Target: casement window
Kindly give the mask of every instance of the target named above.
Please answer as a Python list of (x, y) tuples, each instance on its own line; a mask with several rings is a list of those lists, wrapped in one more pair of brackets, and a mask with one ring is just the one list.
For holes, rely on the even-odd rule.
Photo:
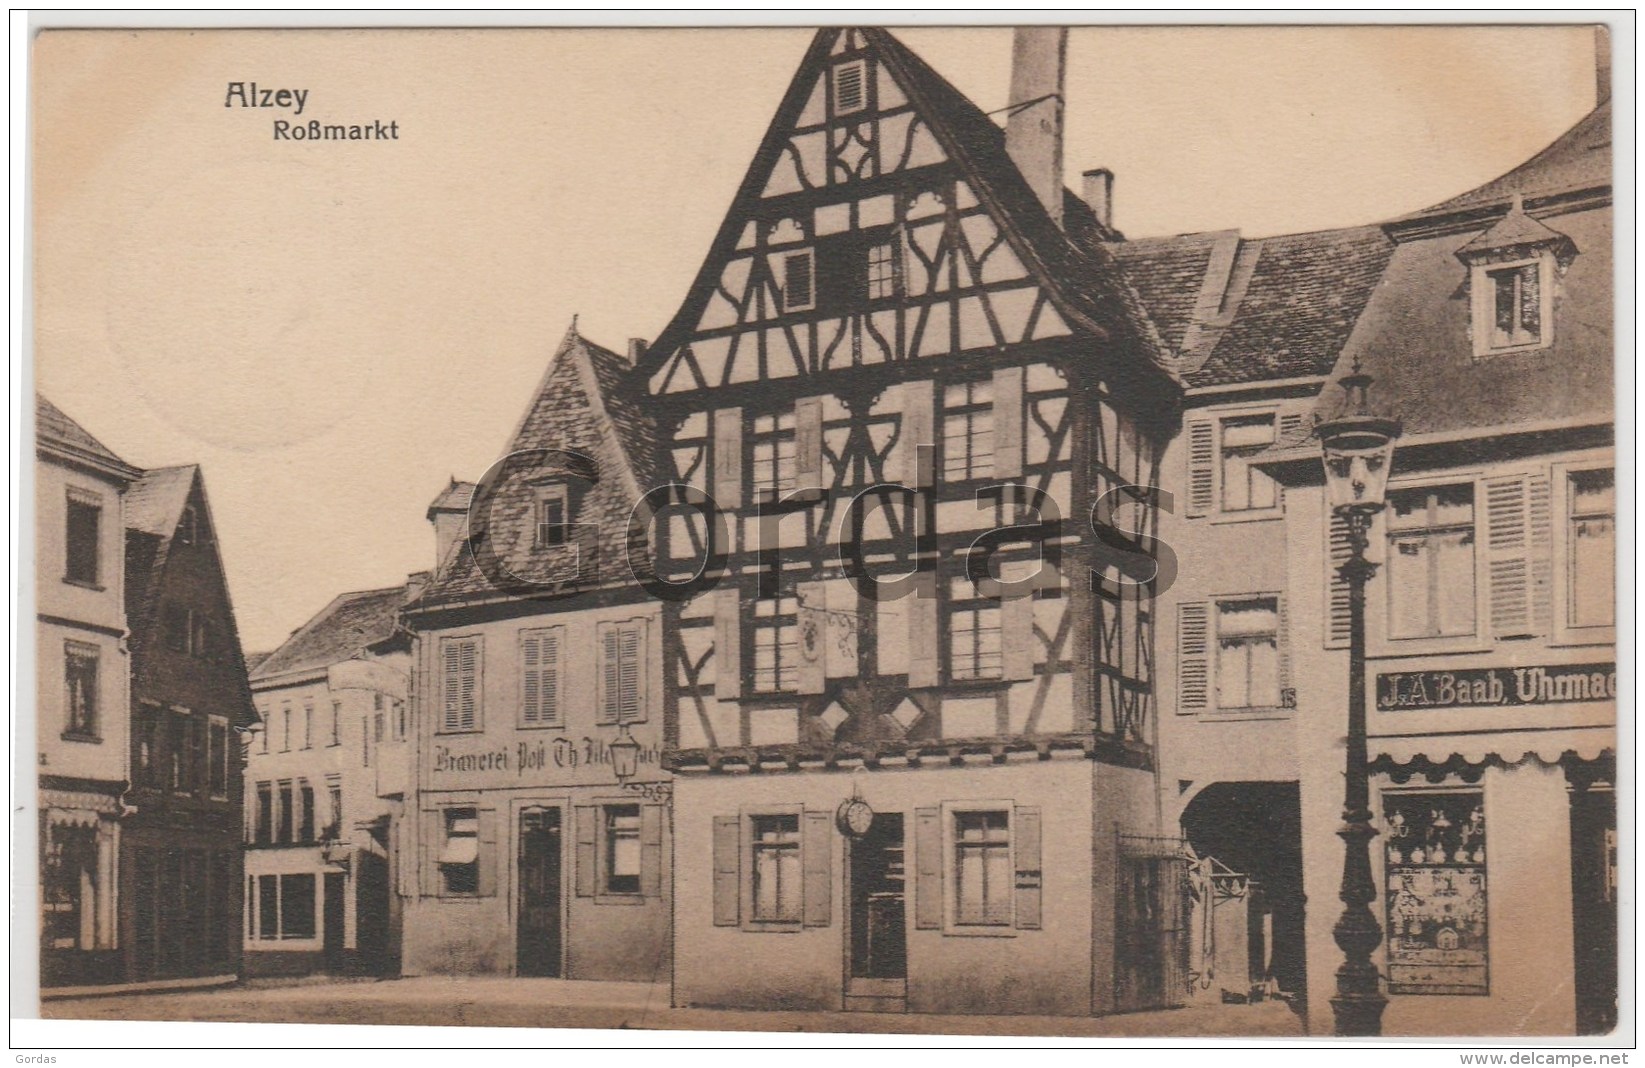
[(1542, 334), (1542, 303), (1539, 264), (1535, 262), (1487, 270), (1487, 296), (1491, 303), (1491, 348), (1496, 349), (1515, 348), (1539, 345)]
[(65, 701), (66, 722), (63, 732), (65, 736), (79, 740), (96, 741), (100, 738), (99, 668), (101, 652), (96, 645), (66, 640), (64, 657)]
[(1039, 929), (1042, 920), (1041, 813), (1038, 807), (1019, 806), (1006, 802), (966, 801), (915, 810), (915, 928), (941, 930), (950, 935), (1010, 935), (1020, 929)]
[(561, 658), (564, 641), (564, 626), (524, 630), (520, 632), (521, 691), (519, 726), (524, 727), (557, 727), (564, 725), (561, 703)]
[(978, 586), (962, 575), (950, 579), (947, 620), (949, 629), (949, 676), (954, 681), (1001, 678), (1003, 673), (1002, 635), (1001, 630), (1002, 602), (998, 596), (984, 597)]
[(207, 756), (208, 762), (208, 789), (212, 798), (227, 799), (230, 779), (230, 746), (229, 725), (226, 718), (212, 715), (209, 719)]
[(795, 415), (792, 410), (778, 414), (755, 416), (749, 437), (751, 442), (750, 475), (752, 492), (755, 500), (776, 500), (795, 487), (796, 465), (796, 446)]
[(317, 934), (316, 909), (316, 875), (312, 873), (248, 876), (247, 922), (254, 940), (287, 940), (314, 939)]
[(596, 722), (605, 725), (643, 722), (647, 715), (647, 675), (646, 671), (647, 621), (642, 618), (620, 622), (599, 623), (596, 633), (599, 655), (598, 692), (596, 696)]
[[(334, 699), (331, 703), (331, 717), (330, 740), (329, 745), (336, 746), (341, 744), (342, 701)], [(267, 751), (265, 743), (264, 751)]]
[(1474, 484), (1466, 483), (1390, 491), (1386, 510), (1387, 536), (1387, 562), (1388, 636), (1392, 639), (1445, 637), (1475, 634), (1477, 613)]
[(994, 431), (992, 417), (993, 383), (989, 378), (945, 386), (943, 393), (942, 436), (942, 472), (945, 481), (966, 481), (991, 477), (994, 472)]
[(280, 780), (277, 787), (277, 824), (274, 837), (276, 843), (290, 843), (294, 841), (295, 817), (295, 806), (294, 783), (289, 780)]
[(95, 587), (99, 583), (102, 500), (97, 494), (72, 488), (67, 491), (65, 582)]
[(307, 750), (312, 748), (313, 738), (314, 705), (312, 701), (305, 701), (303, 707), (302, 749)]
[(1272, 478), (1251, 464), (1251, 459), (1275, 443), (1275, 414), (1263, 414), (1229, 417), (1220, 421), (1219, 471), (1221, 491), (1221, 509), (1226, 512), (1271, 509), (1279, 505), (1278, 485)]
[(1485, 797), (1478, 789), (1448, 792), (1392, 791), (1382, 794), (1383, 820), (1381, 843), (1386, 855), (1385, 910), (1389, 990), (1399, 994), (1489, 994)]
[(481, 728), (481, 664), (483, 644), (480, 636), (442, 638), (440, 645), (442, 676), (442, 715), (441, 728), (443, 732), (459, 732), (474, 731)]
[(549, 547), (567, 544), (571, 539), (571, 529), (570, 498), (566, 487), (560, 484), (541, 489), (537, 504), (537, 529), (536, 546)]
[(753, 624), (753, 642), (754, 664), (752, 679), (754, 691), (762, 693), (792, 692), (797, 686), (798, 651), (797, 602), (794, 597), (779, 597), (756, 600)]
[(632, 803), (578, 805), (573, 812), (575, 835), (574, 882), (577, 896), (595, 899), (595, 904), (633, 904), (645, 898), (656, 898), (662, 893), (663, 813), (661, 806)]
[(713, 818), (714, 922), (717, 926), (740, 926), (746, 931), (767, 931), (829, 926), (832, 918), (832, 858), (836, 837), (831, 812), (805, 811), (793, 806)]
[(902, 241), (898, 234), (892, 233), (871, 241), (863, 247), (862, 262), (863, 296), (869, 301), (882, 300), (896, 297), (900, 294), (903, 270)]
[(444, 841), (437, 860), (440, 876), (442, 893), (449, 895), (470, 895), (479, 893), (479, 865), (478, 811), (474, 808), (451, 808), (443, 811)]
[(1565, 509), (1564, 615), (1563, 625), (1573, 631), (1613, 628), (1615, 624), (1616, 581), (1615, 561), (1616, 517), (1614, 468), (1564, 471)]
[(1279, 634), (1278, 598), (1274, 597), (1255, 598), (1219, 600), (1216, 605), (1216, 674), (1218, 707), (1224, 709), (1280, 707)]
[(816, 278), (814, 249), (803, 248), (780, 253), (779, 258), (781, 269), (781, 289), (782, 310), (786, 312), (810, 310), (816, 307)]
[(831, 85), (834, 115), (839, 116), (863, 110), (868, 105), (867, 94), (868, 69), (866, 59), (857, 59), (836, 64), (830, 68)]
[(256, 791), (256, 811), (254, 829), (254, 843), (260, 845), (267, 845), (273, 841), (274, 810), (273, 783), (264, 781), (257, 784)]
[(297, 841), (307, 843), (315, 841), (315, 795), (312, 787), (307, 780), (302, 780), (299, 789), (299, 816)]

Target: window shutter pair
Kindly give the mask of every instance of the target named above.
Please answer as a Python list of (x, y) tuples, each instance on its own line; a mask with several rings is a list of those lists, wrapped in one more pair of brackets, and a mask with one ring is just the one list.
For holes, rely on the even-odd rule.
[[(833, 841), (832, 816), (829, 812), (809, 811), (803, 813), (801, 821), (802, 905), (803, 926), (828, 927), (832, 916), (832, 863)], [(742, 816), (714, 816), (713, 823), (713, 909), (715, 926), (738, 926), (741, 921), (741, 906), (743, 843), (741, 838), (744, 822)]]
[(827, 484), (823, 477), (823, 403), (821, 398), (802, 398), (795, 403), (795, 480), (797, 489), (826, 488)]
[(597, 841), (600, 829), (600, 808), (593, 805), (578, 805), (574, 810), (575, 851), (573, 860), (575, 868), (574, 877), (575, 894), (579, 897), (592, 897), (598, 892)]
[(1524, 637), (1548, 632), (1551, 616), (1551, 563), (1549, 551), (1551, 540), (1550, 482), (1545, 473), (1485, 479), (1484, 486), (1485, 512), (1485, 546), (1488, 588), (1488, 609), (1492, 636), (1497, 639)]
[(1351, 623), (1348, 584), (1338, 575), (1338, 569), (1347, 562), (1351, 555), (1351, 541), (1347, 522), (1340, 516), (1332, 512), (1328, 518), (1328, 539), (1326, 559), (1326, 615), (1325, 648), (1346, 649), (1350, 642)]
[(735, 699), (742, 693), (741, 651), (741, 609), (739, 591), (734, 585), (715, 591), (715, 656), (716, 697)]
[(1190, 419), (1187, 424), (1188, 456), (1188, 495), (1186, 513), (1189, 517), (1205, 516), (1213, 510), (1215, 504), (1216, 424), (1212, 419)]
[[(574, 809), (575, 838), (574, 871), (575, 894), (580, 897), (595, 897), (600, 891), (599, 839), (603, 828), (601, 806), (583, 805)], [(662, 808), (656, 805), (643, 805), (640, 809), (641, 822), (640, 829), (640, 891), (642, 896), (655, 897), (661, 894), (662, 825)]]
[(477, 727), (479, 695), (480, 639), (476, 638), (445, 639), (443, 650), (443, 729), (450, 731), (462, 731), (473, 730)]
[(909, 669), (908, 686), (912, 688), (937, 686), (940, 681), (940, 650), (939, 601), (936, 595), (936, 575), (928, 570), (915, 573), (913, 596), (905, 597), (908, 626), (908, 661)]
[(645, 620), (640, 619), (616, 623), (601, 623), (597, 631), (600, 659), (596, 708), (596, 722), (601, 725), (640, 722), (645, 719)]
[(725, 510), (734, 510), (742, 507), (743, 435), (742, 408), (728, 408), (715, 411), (713, 418), (713, 490), (718, 508)]
[(659, 805), (643, 805), (640, 810), (641, 826), (640, 886), (642, 895), (648, 897), (660, 897), (662, 890), (663, 825), (663, 808)]
[[(928, 807), (915, 809), (915, 929), (940, 930), (943, 926), (946, 893), (943, 858), (945, 827), (941, 807)], [(1014, 881), (1014, 926), (1019, 929), (1041, 929), (1043, 920), (1042, 815), (1039, 807), (1015, 806), (1012, 813), (1011, 833), (1015, 860)]]
[(560, 627), (524, 632), (521, 639), (522, 680), (522, 722), (527, 725), (557, 725), (561, 723), (559, 683)]

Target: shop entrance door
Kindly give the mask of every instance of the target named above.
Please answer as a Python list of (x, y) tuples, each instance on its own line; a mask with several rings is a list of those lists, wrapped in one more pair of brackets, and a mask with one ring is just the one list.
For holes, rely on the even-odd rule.
[(346, 967), (345, 954), (346, 877), (343, 873), (327, 872), (323, 874), (323, 922), (322, 943), (326, 970), (334, 975)]
[(866, 835), (849, 841), (850, 907), (846, 1009), (906, 1012), (907, 976), (906, 949), (906, 878), (903, 815), (899, 813), (876, 813)]
[(1617, 843), (1615, 793), (1607, 788), (1596, 786), (1571, 793), (1571, 829), (1575, 995), (1578, 1034), (1606, 1034), (1615, 1028), (1618, 1022), (1617, 981)]
[(521, 976), (559, 977), (561, 973), (562, 941), (561, 922), (561, 869), (562, 865), (561, 814), (558, 808), (525, 810), (520, 816), (518, 843), (517, 974)]

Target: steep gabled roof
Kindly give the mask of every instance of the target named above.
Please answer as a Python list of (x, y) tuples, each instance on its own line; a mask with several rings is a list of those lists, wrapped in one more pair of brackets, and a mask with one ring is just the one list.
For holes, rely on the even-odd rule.
[(127, 491), (125, 519), (127, 528), (169, 538), (178, 525), (199, 469), (197, 465), (180, 465), (146, 471)]
[(279, 676), (300, 672), (321, 670), (350, 658), (393, 637), (397, 631), (399, 612), (406, 599), (407, 587), (401, 586), (341, 594), (289, 637), (286, 642), (263, 659), (250, 673), (253, 684)]
[[(595, 482), (572, 521), (592, 528), (597, 564), (575, 586), (621, 584), (633, 580), (628, 564), (628, 521), (632, 507), (652, 484), (657, 467), (656, 427), (642, 407), (632, 366), (623, 357), (580, 336), (574, 323), (555, 352), (504, 456), (479, 487), (468, 490), (470, 500), (482, 492), (488, 495), (483, 531), (471, 530), (455, 545), (437, 577), (411, 603), (416, 608), (474, 599), (543, 593), (544, 585), (532, 586), (525, 580), (541, 568), (548, 569), (539, 581), (548, 585), (568, 579), (554, 571), (556, 547), (535, 547), (535, 502), (530, 485), (509, 478), (507, 457), (538, 454), (543, 450), (564, 450), (587, 456), (595, 462)], [(489, 574), (475, 552), (503, 562), (505, 574)]]
[(72, 462), (87, 464), (118, 478), (129, 481), (137, 478), (143, 473), (119, 457), (88, 432), (78, 423), (37, 392), (36, 397), (36, 430), (37, 446)]
[(126, 537), (125, 588), (128, 623), (136, 642), (141, 643), (156, 634), (158, 605), (163, 574), (182, 512), (194, 488), (200, 470), (194, 464), (145, 471), (125, 494)]

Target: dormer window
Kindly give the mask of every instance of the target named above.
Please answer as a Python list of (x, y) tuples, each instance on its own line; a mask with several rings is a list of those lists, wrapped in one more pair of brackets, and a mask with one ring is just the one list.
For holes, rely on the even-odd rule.
[(1471, 295), (1473, 352), (1475, 359), (1550, 347), (1554, 338), (1554, 299), (1558, 278), (1578, 252), (1570, 238), (1526, 214), (1521, 197), (1516, 197), (1508, 213), (1497, 224), (1459, 249), (1456, 255), (1469, 268), (1468, 289)]
[(816, 303), (815, 282), (815, 264), (813, 250), (806, 248), (782, 254), (782, 302), (784, 311), (800, 311), (813, 309)]
[(838, 64), (832, 68), (833, 111), (836, 116), (844, 115), (862, 110), (867, 106), (867, 61), (859, 59)]
[(559, 546), (569, 543), (571, 536), (570, 502), (566, 487), (562, 485), (544, 487), (539, 496), (537, 514), (537, 547)]

